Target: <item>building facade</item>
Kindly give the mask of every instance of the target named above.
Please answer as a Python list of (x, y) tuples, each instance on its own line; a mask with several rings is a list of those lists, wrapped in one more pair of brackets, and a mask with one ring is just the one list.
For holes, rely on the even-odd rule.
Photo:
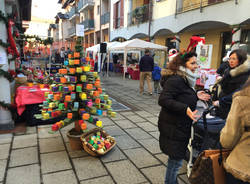
[[(63, 47), (68, 47), (72, 49), (74, 48), (76, 41), (76, 25), (79, 24), (84, 25), (84, 36), (82, 42), (85, 49), (101, 42), (109, 41), (109, 36), (110, 28), (109, 30), (110, 14), (110, 0), (60, 0), (58, 1), (62, 6), (63, 12), (58, 13), (56, 17), (56, 28), (49, 29), (54, 32), (49, 33), (58, 41), (54, 43), (54, 47), (60, 48)], [(62, 15), (64, 16), (58, 16), (58, 14)], [(64, 32), (65, 34), (60, 33)]]
[(221, 64), (221, 59), (231, 47), (233, 48), (242, 47), (250, 53), (249, 33), (250, 31), (250, 13), (247, 8), (250, 7), (250, 0), (244, 0), (171, 0), (111, 0), (111, 11), (110, 15), (113, 19), (110, 26), (110, 40), (126, 40), (135, 38), (139, 38), (152, 41), (155, 43), (167, 46), (170, 48), (174, 46), (173, 41), (173, 37), (180, 38), (179, 49), (187, 48), (191, 36), (196, 35), (206, 38), (206, 44), (211, 44), (213, 47), (211, 68), (216, 68)]

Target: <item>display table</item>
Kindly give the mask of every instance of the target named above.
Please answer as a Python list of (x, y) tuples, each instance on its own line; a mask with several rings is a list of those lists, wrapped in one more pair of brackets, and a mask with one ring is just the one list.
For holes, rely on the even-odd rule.
[(25, 105), (32, 104), (36, 104), (41, 103), (44, 101), (45, 101), (44, 93), (47, 91), (49, 91), (49, 89), (45, 88), (40, 89), (39, 87), (35, 86), (31, 87), (25, 86), (20, 86), (16, 89), (16, 93), (15, 102), (17, 107), (17, 111), (20, 116), (23, 113), (25, 109)]

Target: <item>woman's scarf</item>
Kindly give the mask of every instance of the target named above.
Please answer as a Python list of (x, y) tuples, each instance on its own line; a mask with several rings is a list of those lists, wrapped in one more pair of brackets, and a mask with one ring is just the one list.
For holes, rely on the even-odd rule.
[(194, 89), (194, 88), (196, 84), (196, 79), (198, 78), (198, 74), (196, 73), (194, 73), (189, 69), (185, 67), (181, 66), (180, 65), (179, 70), (182, 71), (184, 73), (188, 82), (190, 87)]

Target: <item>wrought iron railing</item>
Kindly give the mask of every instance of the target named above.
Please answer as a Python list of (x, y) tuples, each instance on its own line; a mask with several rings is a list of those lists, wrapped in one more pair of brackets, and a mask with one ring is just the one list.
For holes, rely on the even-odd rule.
[(108, 13), (104, 13), (101, 17), (101, 23), (102, 25), (110, 22), (110, 12), (106, 12)]
[(149, 20), (149, 5), (147, 4), (136, 8), (132, 11), (129, 13), (128, 14), (128, 25), (132, 25), (139, 24), (146, 22)]
[(94, 6), (95, 2), (94, 4), (94, 0), (79, 0), (78, 5), (78, 11), (82, 11), (83, 10), (89, 6)]
[(81, 24), (84, 25), (84, 29), (86, 30), (89, 29), (94, 28), (94, 20), (92, 19), (89, 19), (82, 21)]
[(201, 12), (202, 10), (202, 8), (208, 6), (215, 4), (222, 3), (228, 1), (233, 1), (231, 0), (183, 0), (181, 1), (176, 1), (176, 14), (179, 14), (184, 12), (189, 11), (196, 9), (200, 9)]
[(76, 7), (73, 6), (69, 12), (68, 13), (69, 19), (70, 19), (77, 13), (79, 12), (76, 11)]

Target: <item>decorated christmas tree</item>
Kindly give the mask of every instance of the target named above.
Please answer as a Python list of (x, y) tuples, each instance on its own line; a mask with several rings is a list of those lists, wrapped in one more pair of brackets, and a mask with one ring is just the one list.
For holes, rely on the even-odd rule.
[(50, 91), (45, 93), (46, 101), (44, 101), (42, 105), (41, 114), (35, 116), (37, 118), (45, 120), (53, 118), (60, 116), (65, 116), (65, 119), (58, 122), (52, 125), (51, 131), (54, 132), (74, 122), (76, 127), (74, 128), (75, 134), (80, 134), (84, 132), (88, 131), (86, 122), (94, 123), (98, 127), (102, 127), (102, 121), (98, 120), (98, 118), (94, 118), (93, 115), (98, 115), (111, 116), (113, 117), (117, 114), (111, 109), (112, 102), (107, 94), (105, 94), (101, 87), (100, 83), (100, 79), (97, 72), (90, 71), (91, 66), (89, 64), (83, 57), (83, 50), (81, 42), (81, 38), (78, 38), (74, 53), (68, 54), (68, 59), (64, 60), (64, 65), (54, 77), (54, 82), (50, 86)]

